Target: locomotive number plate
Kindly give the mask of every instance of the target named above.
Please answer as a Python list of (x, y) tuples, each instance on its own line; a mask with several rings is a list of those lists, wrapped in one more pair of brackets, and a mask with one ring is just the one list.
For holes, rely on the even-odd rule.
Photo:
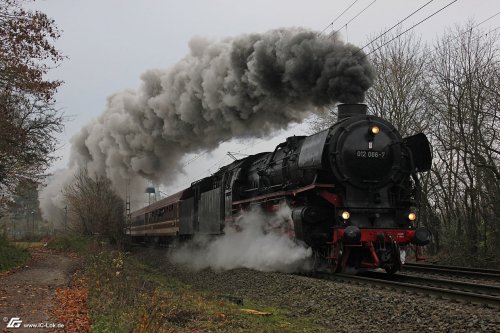
[(361, 158), (381, 159), (384, 159), (386, 153), (382, 151), (366, 150), (357, 150), (356, 153), (356, 157)]

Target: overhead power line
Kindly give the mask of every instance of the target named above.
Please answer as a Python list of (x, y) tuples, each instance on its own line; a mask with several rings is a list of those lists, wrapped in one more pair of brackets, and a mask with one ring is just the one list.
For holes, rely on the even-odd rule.
[[(391, 42), (400, 37), (417, 26), (426, 21), (440, 12), (447, 8), (459, 0), (454, 0), (433, 13), (420, 21), (391, 39), (380, 46), (366, 55), (368, 56), (372, 54)], [(360, 48), (360, 50), (356, 52), (356, 54), (360, 52), (361, 50)]]
[(491, 16), (484, 20), (472, 27), (471, 28), (470, 30), (472, 30), (478, 27), (494, 18), (499, 15), (500, 15), (500, 11), (497, 12)]
[(361, 48), (361, 50), (365, 49), (365, 48), (384, 36), (396, 27), (398, 26), (409, 18), (411, 17), (428, 5), (434, 1), (435, 0), (431, 0), (429, 1), (416, 10), (414, 11), (403, 19), (399, 21), (394, 25), (390, 28), (377, 37)]
[[(211, 173), (210, 170), (218, 165), (222, 166), (223, 164), (227, 164), (231, 162), (229, 158), (229, 154), (227, 154), (220, 159), (208, 168), (205, 170), (189, 178), (195, 179), (199, 179), (201, 177)], [(251, 144), (247, 145), (240, 149), (235, 152), (227, 152), (230, 153), (236, 157), (236, 155), (245, 156), (251, 156), (242, 152), (260, 145), (264, 144), (268, 142), (268, 138), (264, 138), (255, 141)], [(169, 188), (168, 193), (176, 193), (177, 191), (190, 185), (194, 181), (188, 181), (174, 187)], [(183, 167), (193, 162), (197, 159), (209, 152), (207, 151), (197, 155), (188, 161)], [(293, 126), (289, 130), (293, 130), (302, 124), (298, 123)], [(222, 142), (228, 141), (227, 139)]]
[[(373, 0), (371, 3), (366, 6), (360, 11), (352, 18), (346, 23), (342, 26), (347, 28), (347, 25), (353, 21), (364, 12), (378, 0)], [(329, 36), (332, 37), (333, 37), (341, 30), (339, 29), (335, 31)]]
[[(500, 11), (498, 11), (498, 12), (494, 14), (486, 19), (466, 30), (456, 36), (452, 37), (449, 37), (447, 40), (448, 43), (452, 42), (458, 39), (467, 33), (471, 33), (472, 31), (480, 26), (486, 22), (490, 20), (499, 15), (500, 15)], [(485, 36), (499, 29), (500, 28), (495, 28), (480, 36), (480, 37)]]
[[(182, 168), (186, 167), (187, 166), (195, 161), (205, 155), (209, 152), (209, 150), (205, 150), (205, 151), (196, 155), (192, 158), (184, 163), (182, 166)], [(219, 145), (224, 143), (229, 140), (227, 139), (220, 141)]]
[(363, 9), (344, 25), (345, 26), (346, 26), (353, 21), (364, 12), (376, 2), (378, 0), (373, 0), (372, 2), (365, 7)]
[(331, 26), (333, 27), (333, 24), (355, 4), (360, 0), (355, 0), (354, 2), (345, 9), (329, 24), (318, 34), (320, 35), (325, 31)]

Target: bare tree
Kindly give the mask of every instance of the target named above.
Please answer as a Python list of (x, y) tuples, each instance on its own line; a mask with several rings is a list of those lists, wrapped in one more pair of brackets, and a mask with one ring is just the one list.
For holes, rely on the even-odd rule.
[(336, 106), (332, 104), (325, 112), (321, 113), (316, 113), (312, 116), (307, 119), (307, 123), (308, 127), (307, 129), (307, 133), (312, 134), (319, 132), (326, 129), (332, 125), (336, 122), (338, 117), (337, 114)]
[(67, 203), (68, 211), (68, 218), (71, 226), (74, 231), (87, 235), (99, 234), (106, 236), (112, 243), (120, 243), (123, 239), (124, 226), (125, 221), (123, 200), (112, 190), (110, 181), (106, 178), (101, 176), (91, 177), (86, 170), (82, 170), (76, 174), (73, 183), (65, 188), (63, 192)]
[[(432, 247), (437, 251), (442, 247), (450, 253), (459, 253), (470, 261), (482, 258), (499, 261), (500, 255), (500, 130), (500, 55), (498, 45), (499, 35), (478, 30), (472, 22), (465, 26), (451, 29), (430, 49), (412, 35), (406, 35), (391, 42), (392, 36), (385, 36), (372, 43), (369, 53), (377, 75), (375, 83), (367, 94), (367, 102), (372, 112), (392, 122), (404, 136), (423, 131), (429, 136), (433, 145), (434, 158), (432, 171), (419, 177), (423, 188), (423, 201), (420, 213), (420, 221), (432, 230), (434, 241)], [(323, 124), (324, 117), (316, 122), (316, 129)]]
[(498, 92), (500, 88), (499, 83), (499, 61), (498, 36), (488, 35), (474, 27), (472, 22), (464, 27), (457, 27), (449, 32), (438, 41), (432, 54), (430, 65), (430, 86), (428, 97), (428, 107), (432, 114), (434, 145), (437, 167), (434, 172), (435, 187), (434, 198), (436, 209), (445, 223), (450, 245), (456, 248), (466, 246), (468, 252), (473, 258), (481, 253), (487, 256), (494, 253), (499, 254), (499, 227), (498, 212), (500, 182), (498, 166), (500, 161), (498, 132), (499, 124)]
[(373, 113), (391, 122), (400, 132), (404, 136), (422, 132), (428, 127), (428, 116), (426, 112), (426, 102), (425, 98), (428, 87), (426, 69), (427, 58), (425, 57), (426, 49), (419, 38), (412, 34), (407, 34), (390, 42), (398, 32), (388, 34), (376, 40), (370, 46), (370, 59), (375, 69), (377, 76), (374, 84), (367, 94), (367, 103)]
[[(398, 33), (397, 31), (377, 39), (369, 46), (368, 53), (376, 74), (375, 84), (367, 91), (366, 99), (370, 112), (389, 121), (405, 136), (424, 131), (429, 125), (426, 110), (426, 96), (425, 92), (428, 87), (426, 76), (426, 48), (418, 37), (412, 34), (407, 34), (389, 43)], [(322, 115), (314, 116), (309, 120), (309, 126), (310, 132), (316, 132), (326, 128), (336, 122), (337, 117), (335, 108), (333, 106), (330, 110)]]

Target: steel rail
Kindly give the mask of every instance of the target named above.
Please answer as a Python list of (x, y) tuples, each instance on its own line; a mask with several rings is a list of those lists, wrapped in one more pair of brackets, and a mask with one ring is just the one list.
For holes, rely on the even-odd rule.
[(425, 263), (405, 263), (405, 266), (414, 267), (425, 267), (443, 269), (450, 270), (454, 270), (465, 271), (482, 273), (495, 274), (499, 274), (500, 276), (500, 270), (489, 269), (479, 268), (465, 267), (448, 265), (444, 265)]
[(412, 283), (393, 281), (385, 279), (345, 274), (315, 273), (314, 277), (324, 279), (340, 281), (351, 283), (372, 285), (385, 287), (391, 289), (409, 291), (421, 294), (434, 295), (442, 298), (458, 300), (468, 302), (474, 304), (479, 304), (488, 306), (494, 308), (500, 308), (500, 296), (480, 294), (474, 292), (449, 289)]
[(456, 276), (465, 277), (473, 279), (489, 279), (500, 283), (500, 273), (495, 271), (491, 272), (484, 272), (471, 270), (470, 268), (463, 269), (463, 267), (445, 266), (434, 265), (424, 264), (415, 264), (405, 263), (402, 267), (402, 271), (415, 272), (422, 272)]
[(389, 280), (392, 281), (416, 284), (425, 285), (453, 290), (464, 291), (493, 296), (500, 296), (500, 286), (477, 283), (466, 282), (446, 279), (441, 278), (427, 277), (403, 274), (387, 275), (389, 274), (370, 271), (369, 272), (365, 272), (360, 276), (370, 277)]

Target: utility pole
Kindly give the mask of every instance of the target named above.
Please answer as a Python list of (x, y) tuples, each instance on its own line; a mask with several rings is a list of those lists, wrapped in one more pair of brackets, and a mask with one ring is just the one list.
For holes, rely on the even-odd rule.
[(64, 208), (65, 212), (64, 219), (65, 231), (67, 231), (67, 207), (68, 209), (67, 204)]
[(29, 215), (28, 210), (27, 212), (28, 207), (24, 206), (24, 209), (26, 209), (24, 213), (26, 218), (26, 222), (25, 237), (27, 240), (29, 237)]
[(32, 221), (32, 238), (34, 241), (35, 235), (35, 212), (33, 211), (31, 211)]
[(126, 190), (125, 204), (126, 222), (128, 223), (130, 222), (131, 206), (131, 196), (129, 192), (128, 184), (127, 183)]

